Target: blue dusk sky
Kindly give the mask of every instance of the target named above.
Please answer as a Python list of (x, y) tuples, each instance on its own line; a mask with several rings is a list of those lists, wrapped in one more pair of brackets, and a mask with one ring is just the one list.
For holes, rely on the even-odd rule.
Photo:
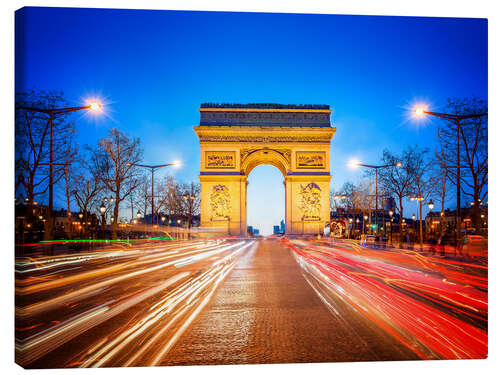
[[(97, 118), (82, 114), (72, 115), (78, 127), (78, 143), (93, 145), (114, 126), (141, 139), (146, 163), (160, 163), (181, 159), (184, 167), (162, 173), (173, 173), (180, 181), (199, 181), (199, 143), (193, 128), (199, 121), (199, 104), (204, 102), (245, 103), (266, 102), (288, 104), (329, 104), (333, 111), (331, 119), (337, 130), (331, 144), (331, 163), (332, 185), (336, 191), (346, 181), (359, 181), (364, 172), (350, 169), (346, 165), (352, 157), (367, 163), (377, 163), (384, 148), (398, 152), (410, 145), (434, 148), (437, 120), (416, 123), (408, 114), (415, 103), (426, 102), (432, 110), (441, 110), (448, 97), (479, 96), (487, 99), (487, 19), (471, 19), (213, 12), (121, 10), (56, 8), (24, 8), (16, 12), (16, 90), (62, 90), (71, 104), (80, 105), (89, 97), (99, 97), (106, 105), (106, 116)], [(265, 235), (284, 217), (284, 193), (281, 173), (272, 166), (259, 166), (249, 175), (248, 224), (260, 228)], [(414, 204), (407, 203), (407, 216), (415, 211)], [(448, 207), (454, 208), (452, 196)]]

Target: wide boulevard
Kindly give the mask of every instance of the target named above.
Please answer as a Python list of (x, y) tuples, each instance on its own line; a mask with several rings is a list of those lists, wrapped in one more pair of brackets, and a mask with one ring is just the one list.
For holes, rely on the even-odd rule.
[(484, 358), (487, 354), (487, 262), (393, 246), (362, 247), (354, 241), (342, 240), (284, 237), (261, 239), (235, 238), (145, 242), (128, 246), (119, 243), (91, 252), (57, 253), (51, 256), (20, 257), (16, 259), (16, 361), (25, 368), (86, 367), (313, 362), (471, 358)]

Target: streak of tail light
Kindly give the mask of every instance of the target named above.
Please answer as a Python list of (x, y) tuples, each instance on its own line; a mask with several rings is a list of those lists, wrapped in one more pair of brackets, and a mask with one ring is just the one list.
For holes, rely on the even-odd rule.
[[(478, 280), (475, 276), (446, 269), (420, 254), (416, 255), (366, 251), (362, 254), (352, 251), (352, 247), (348, 245), (319, 248), (304, 242), (288, 244), (295, 253), (301, 267), (309, 274), (318, 272), (324, 275), (319, 278), (327, 285), (331, 293), (385, 330), (398, 340), (423, 358), (485, 358), (487, 351), (487, 333), (450, 313), (454, 312), (464, 314), (480, 321), (487, 321), (487, 297), (485, 292), (469, 286), (471, 280)], [(450, 283), (442, 278), (443, 273), (461, 283)], [(440, 311), (430, 303), (443, 306), (446, 310)], [(420, 265), (422, 270), (414, 269)], [(422, 299), (417, 300), (414, 295)]]
[[(164, 256), (152, 255), (146, 255), (136, 261), (130, 261), (125, 263), (86, 272), (75, 275), (62, 278), (24, 287), (16, 287), (16, 293), (20, 295), (24, 295), (50, 289), (77, 282), (111, 273), (112, 273), (139, 266), (153, 263), (177, 257), (177, 254), (169, 254)], [(136, 275), (153, 271), (173, 264), (175, 262), (170, 262), (157, 266), (156, 268), (152, 267), (145, 270), (130, 274), (130, 275), (124, 275), (125, 278), (131, 277), (131, 275)], [(191, 253), (196, 253), (207, 249), (201, 249), (195, 250)], [(119, 279), (116, 281), (120, 281), (124, 279)], [(184, 253), (183, 255), (190, 254), (188, 253)]]
[[(189, 272), (182, 272), (170, 278), (161, 284), (142, 293), (126, 300), (112, 307), (104, 306), (98, 309), (96, 308), (90, 310), (66, 321), (60, 323), (53, 327), (34, 336), (29, 337), (16, 346), (18, 350), (22, 353), (22, 364), (25, 365), (37, 359), (46, 353), (55, 349), (66, 342), (88, 330), (117, 315), (132, 306), (157, 293), (189, 275)], [(114, 301), (110, 301), (105, 304), (108, 305)]]

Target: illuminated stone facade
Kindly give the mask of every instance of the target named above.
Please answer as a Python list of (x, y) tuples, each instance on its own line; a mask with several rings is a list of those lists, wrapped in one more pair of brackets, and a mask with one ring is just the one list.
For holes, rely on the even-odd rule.
[(247, 226), (246, 218), (247, 208), (247, 176), (257, 165), (268, 164), (276, 167), (283, 173), (285, 190), (285, 231), (290, 234), (318, 234), (329, 220), (330, 194), (330, 142), (336, 130), (330, 124), (331, 111), (328, 106), (320, 105), (297, 106), (293, 105), (261, 104), (231, 105), (203, 104), (200, 109), (200, 125), (193, 127), (200, 140), (201, 226), (205, 228), (214, 228), (232, 235), (245, 235)]

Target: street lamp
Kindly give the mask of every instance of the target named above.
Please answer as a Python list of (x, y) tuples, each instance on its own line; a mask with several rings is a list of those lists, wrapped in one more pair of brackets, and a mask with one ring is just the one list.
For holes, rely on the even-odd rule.
[(423, 238), (422, 219), (422, 203), (424, 199), (424, 197), (420, 196), (414, 196), (409, 198), (411, 199), (409, 200), (413, 200), (417, 201), (417, 209), (419, 213), (419, 237), (420, 247), (422, 250), (423, 244)]
[(192, 182), (191, 184), (191, 194), (185, 193), (183, 196), (184, 200), (187, 202), (188, 206), (188, 229), (190, 232), (193, 207), (194, 199), (195, 201), (196, 197), (194, 194), (194, 186)]
[(137, 215), (137, 217), (139, 220), (139, 222), (142, 216), (142, 214), (140, 210), (139, 210), (136, 215)]
[(105, 207), (104, 201), (99, 208), (99, 209), (101, 213), (101, 221), (103, 233), (103, 239), (104, 237), (104, 233), (106, 222), (105, 215), (106, 209), (106, 205)]
[(392, 245), (392, 232), (393, 232), (392, 228), (393, 224), (393, 214), (394, 214), (393, 210), (389, 210), (390, 222), (390, 241)]
[(432, 211), (434, 208), (434, 203), (431, 198), (431, 200), (428, 203), (429, 212), (430, 216), (430, 225), (429, 232), (432, 236), (432, 226), (433, 228), (432, 219)]
[(158, 165), (145, 165), (136, 163), (132, 163), (128, 162), (127, 165), (130, 166), (136, 166), (150, 169), (151, 171), (151, 200), (152, 214), (151, 218), (152, 222), (152, 226), (154, 223), (154, 171), (157, 169), (169, 166), (179, 167), (181, 162), (175, 161), (172, 163), (170, 163)]
[(460, 209), (461, 211), (460, 194), (461, 190), (460, 185), (460, 137), (461, 121), (463, 120), (488, 116), (488, 113), (475, 114), (463, 115), (449, 114), (434, 112), (427, 111), (425, 107), (419, 106), (414, 109), (415, 117), (422, 118), (426, 115), (434, 116), (448, 121), (454, 124), (456, 128), (456, 145), (457, 149), (456, 158), (456, 164), (457, 176), (456, 185), (457, 189), (456, 196), (456, 241), (458, 246), (461, 235), (461, 224)]
[(356, 160), (351, 160), (349, 164), (351, 168), (361, 167), (370, 168), (375, 170), (376, 190), (376, 198), (375, 217), (375, 221), (378, 228), (378, 170), (382, 168), (395, 167), (401, 167), (402, 163), (398, 161), (398, 162), (392, 164), (380, 165), (371, 165), (363, 164), (359, 162)]
[(83, 228), (84, 226), (82, 222), (83, 216), (84, 216), (82, 212), (81, 211), (78, 215), (78, 216), (80, 220), (80, 232), (82, 235)]
[(53, 190), (54, 182), (54, 174), (53, 170), (54, 162), (53, 150), (54, 146), (53, 124), (56, 119), (66, 114), (82, 110), (89, 110), (96, 113), (102, 111), (102, 104), (93, 100), (85, 106), (62, 108), (39, 108), (33, 107), (17, 106), (15, 110), (24, 110), (30, 112), (42, 113), (48, 115), (49, 129), (49, 184), (49, 194), (47, 226), (45, 233), (46, 239), (51, 239), (54, 224), (53, 221), (53, 204), (54, 188)]

